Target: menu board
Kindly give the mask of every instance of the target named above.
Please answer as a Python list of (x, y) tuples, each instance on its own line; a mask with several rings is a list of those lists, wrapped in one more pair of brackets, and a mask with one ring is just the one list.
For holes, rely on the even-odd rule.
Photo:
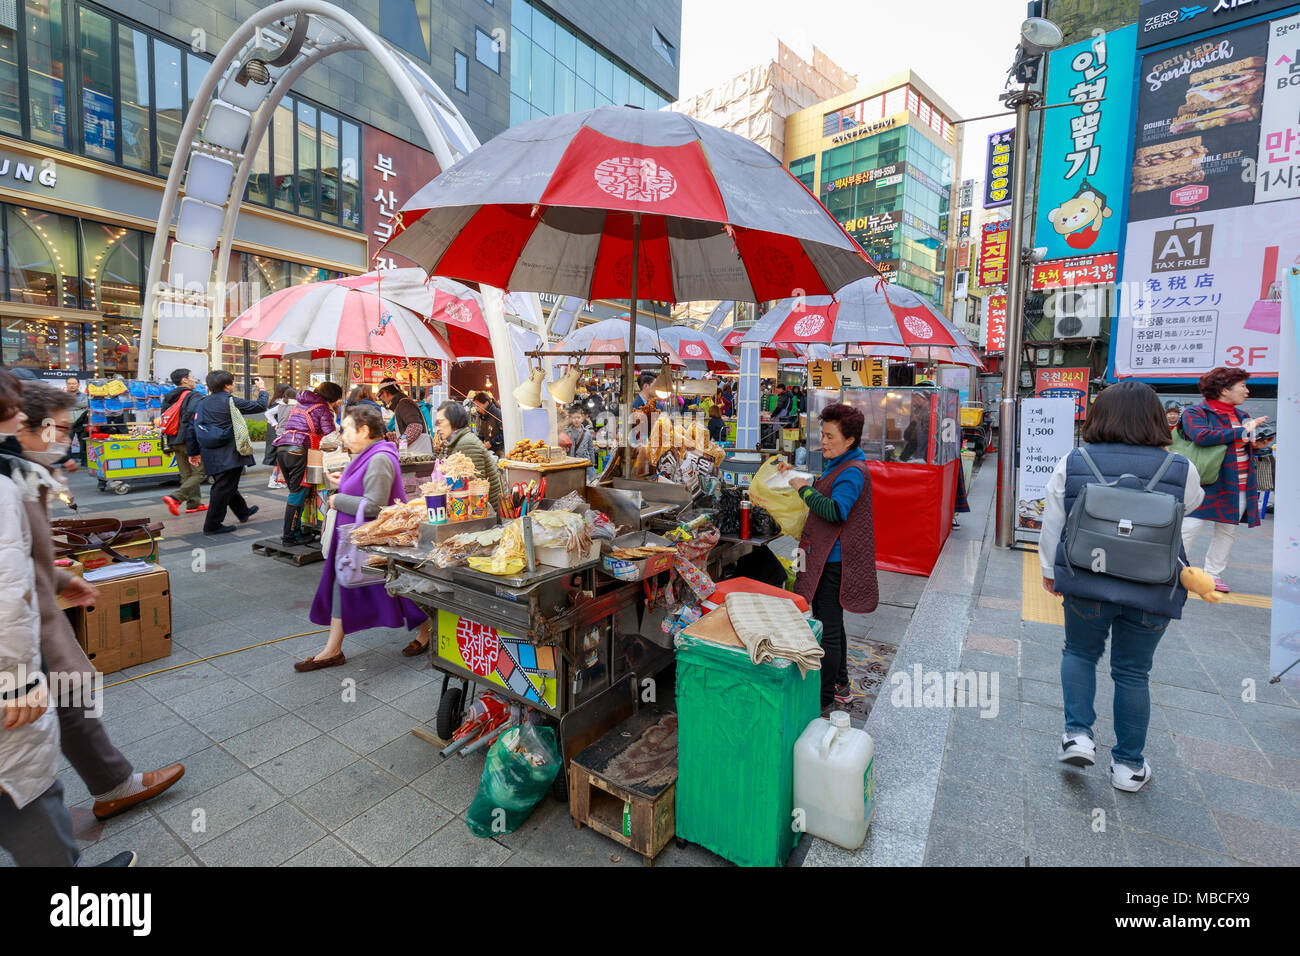
[(349, 382), (353, 385), (365, 384), (376, 385), (389, 378), (395, 379), (403, 388), (413, 385), (432, 386), (442, 383), (441, 363), (434, 359), (407, 359), (398, 357), (364, 354), (351, 357), (349, 372)]
[(810, 387), (819, 388), (877, 387), (887, 385), (887, 375), (883, 360), (876, 358), (847, 358), (835, 360), (822, 360), (809, 363), (808, 370)]
[(1067, 398), (1076, 404), (1075, 419), (1081, 421), (1086, 418), (1089, 375), (1089, 369), (1085, 367), (1071, 368), (1038, 368), (1035, 372), (1035, 395), (1039, 397), (1054, 398)]
[(1041, 530), (1047, 485), (1059, 460), (1070, 452), (1074, 446), (1075, 401), (1069, 398), (1028, 398), (1020, 401), (1020, 456), (1016, 516), (1016, 540), (1036, 540)]

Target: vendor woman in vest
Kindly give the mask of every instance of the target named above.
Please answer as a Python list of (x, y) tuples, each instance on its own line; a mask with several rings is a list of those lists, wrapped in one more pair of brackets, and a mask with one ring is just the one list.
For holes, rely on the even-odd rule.
[[(1048, 483), (1039, 547), (1043, 587), (1053, 596), (1064, 596), (1064, 647), (1061, 667), (1065, 728), (1057, 748), (1058, 760), (1085, 768), (1095, 764), (1096, 747), (1093, 734), (1096, 669), (1108, 636), (1112, 637), (1110, 667), (1114, 688), (1113, 717), (1116, 742), (1111, 754), (1110, 775), (1114, 788), (1135, 793), (1153, 776), (1143, 754), (1150, 715), (1149, 675), (1156, 647), (1171, 620), (1179, 618), (1188, 594), (1175, 575), (1168, 583), (1144, 584), (1066, 564), (1064, 532), (1067, 517), (1083, 487), (1097, 480), (1077, 448), (1059, 461)], [(1171, 435), (1159, 398), (1151, 386), (1130, 379), (1102, 390), (1090, 410), (1081, 436), (1091, 459), (1108, 482), (1129, 474), (1122, 487), (1142, 488), (1164, 466)], [(1177, 455), (1154, 489), (1182, 501), (1186, 512), (1194, 510), (1204, 497), (1198, 474), (1185, 457)]]
[[(848, 676), (844, 611), (867, 614), (877, 608), (878, 596), (870, 477), (865, 456), (859, 445), (864, 426), (863, 412), (845, 404), (831, 404), (820, 415), (821, 448), (826, 465), (823, 475), (812, 485), (797, 477), (790, 480), (809, 510), (800, 543), (804, 564), (796, 579), (795, 591), (809, 601), (813, 615), (823, 623), (823, 656), (821, 667), (821, 703), (824, 712), (831, 705), (847, 706), (853, 697)], [(784, 462), (779, 469), (788, 471), (792, 466)]]

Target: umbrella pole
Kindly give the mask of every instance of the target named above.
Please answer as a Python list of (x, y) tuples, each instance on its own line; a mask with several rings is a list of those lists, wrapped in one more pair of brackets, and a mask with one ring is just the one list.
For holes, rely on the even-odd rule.
[(629, 319), (629, 347), (624, 362), (624, 401), (627, 417), (625, 427), (625, 440), (623, 470), (623, 478), (631, 478), (633, 467), (633, 452), (631, 418), (635, 389), (635, 383), (633, 375), (637, 345), (637, 311), (640, 229), (640, 213), (633, 213), (632, 251), (631, 304)]

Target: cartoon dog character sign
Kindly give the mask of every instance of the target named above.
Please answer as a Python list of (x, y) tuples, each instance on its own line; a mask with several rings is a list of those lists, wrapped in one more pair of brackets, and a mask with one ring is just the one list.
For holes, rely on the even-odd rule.
[(1076, 194), (1048, 213), (1048, 218), (1058, 234), (1062, 235), (1069, 246), (1076, 249), (1086, 249), (1096, 241), (1105, 218), (1110, 217), (1113, 211), (1107, 204), (1106, 196), (1084, 180)]

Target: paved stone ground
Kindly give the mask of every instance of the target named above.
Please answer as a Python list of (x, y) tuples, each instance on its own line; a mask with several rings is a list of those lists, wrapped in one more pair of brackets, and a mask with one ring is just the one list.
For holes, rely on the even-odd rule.
[[(348, 638), (343, 668), (300, 676), (290, 664), (317, 651), (325, 638), (306, 619), (320, 566), (298, 568), (251, 554), (250, 541), (278, 533), (284, 492), (267, 490), (265, 468), (246, 476), (244, 493), (263, 510), (232, 536), (203, 538), (202, 515), (172, 518), (159, 502), (163, 489), (100, 495), (83, 473), (72, 482), (84, 513), (148, 514), (168, 524), (161, 559), (172, 575), (174, 649), (171, 657), (107, 677), (104, 721), (115, 743), (143, 770), (183, 759), (187, 776), (163, 797), (102, 825), (90, 816), (90, 796), (66, 762), (60, 773), (89, 864), (131, 847), (146, 865), (641, 865), (636, 856), (589, 830), (574, 830), (565, 807), (546, 798), (518, 832), (487, 841), (471, 836), (463, 818), (477, 788), (484, 756), (440, 760), (433, 748), (408, 732), (416, 723), (432, 727), (440, 683), (426, 660), (401, 657), (406, 634), (377, 630)], [(929, 579), (883, 574), (881, 608), (871, 616), (848, 616), (848, 632), (898, 647), (893, 673), (964, 668), (999, 674), (998, 717), (982, 720), (977, 709), (892, 707), (888, 680), (866, 724), (876, 741), (879, 803), (867, 844), (853, 855), (816, 839), (800, 843), (791, 865), (1293, 863), (1300, 858), (1300, 709), (1294, 696), (1267, 684), (1267, 610), (1242, 604), (1212, 608), (1195, 602), (1162, 642), (1156, 660), (1149, 755), (1156, 777), (1140, 795), (1117, 793), (1107, 782), (1110, 692), (1103, 658), (1098, 697), (1099, 766), (1085, 773), (1056, 764), (1052, 747), (1061, 722), (1059, 667), (1061, 632), (1033, 598), (1022, 603), (1025, 554), (990, 549), (992, 469), (985, 469), (971, 486), (971, 506)], [(1262, 591), (1270, 558), (1266, 531), (1241, 534), (1227, 580), (1244, 591)], [(700, 847), (669, 844), (655, 865), (728, 865)], [(1254, 678), (1258, 702), (1241, 702), (1241, 680)], [(356, 679), (357, 701), (343, 703), (339, 681)], [(206, 570), (192, 571), (195, 547), (205, 548)], [(1105, 832), (1092, 831), (1095, 809), (1105, 810)]]
[[(925, 865), (1295, 865), (1300, 859), (1300, 705), (1295, 694), (1268, 682), (1269, 601), (1266, 595), (1271, 564), (1272, 518), (1259, 528), (1239, 534), (1225, 578), (1239, 603), (1211, 606), (1193, 597), (1159, 643), (1151, 675), (1153, 705), (1145, 755), (1154, 770), (1151, 782), (1137, 794), (1116, 791), (1108, 782), (1109, 751), (1114, 742), (1109, 655), (1099, 661), (1096, 706), (1097, 766), (1084, 771), (1058, 763), (1054, 752), (1063, 726), (1060, 668), (1063, 640), (1057, 604), (1041, 588), (1037, 554), (989, 549), (961, 658), (961, 667), (999, 674), (998, 716), (984, 719), (977, 708), (953, 709), (924, 859)], [(1202, 561), (1209, 536), (1204, 534), (1190, 557), (1195, 565)], [(1246, 687), (1254, 687), (1254, 702), (1243, 700)]]

